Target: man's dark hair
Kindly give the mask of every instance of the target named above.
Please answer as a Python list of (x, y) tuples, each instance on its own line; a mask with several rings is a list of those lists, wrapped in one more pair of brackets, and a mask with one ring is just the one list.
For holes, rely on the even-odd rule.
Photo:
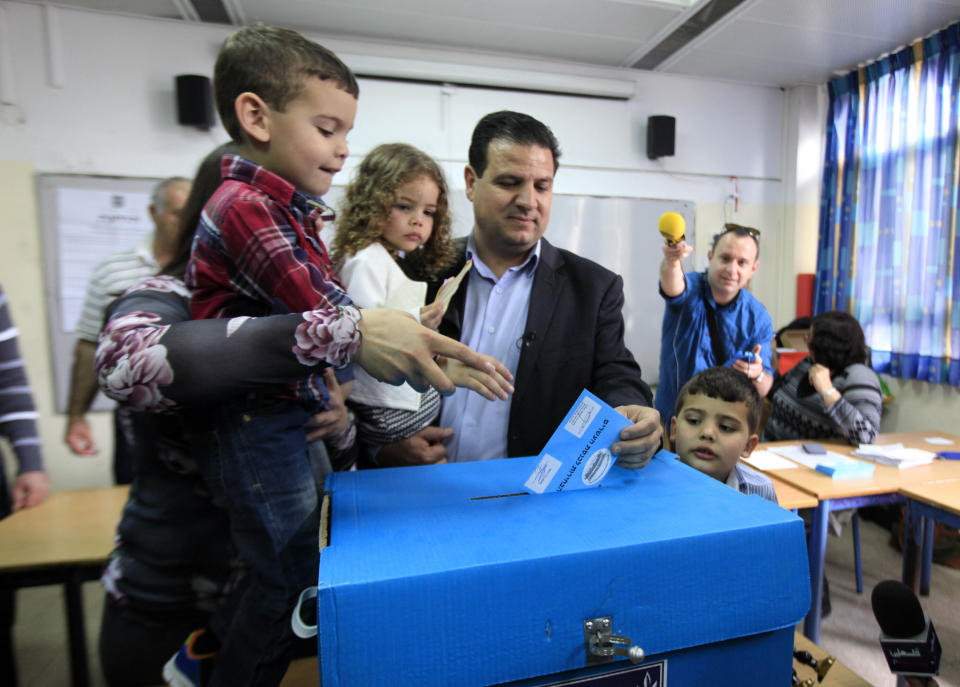
[(829, 368), (832, 378), (842, 373), (847, 366), (857, 363), (866, 364), (868, 356), (868, 352), (863, 331), (858, 321), (848, 313), (839, 311), (828, 311), (814, 317), (811, 326), (811, 334), (808, 347), (814, 361)]
[(359, 93), (358, 84), (352, 72), (333, 52), (291, 30), (260, 24), (242, 28), (226, 38), (219, 51), (214, 70), (214, 91), (218, 112), (225, 128), (234, 141), (243, 144), (243, 133), (235, 112), (235, 102), (240, 93), (253, 92), (272, 108), (282, 112), (288, 103), (300, 94), (306, 77), (315, 77), (324, 80), (333, 79), (342, 90), (357, 98)]
[(744, 402), (747, 408), (747, 423), (751, 435), (757, 432), (761, 420), (762, 410), (762, 400), (753, 383), (741, 372), (727, 366), (709, 368), (698, 373), (685, 384), (678, 395), (675, 406), (675, 415), (679, 416), (688, 396), (699, 394), (731, 403)]
[(468, 156), (469, 164), (478, 177), (482, 177), (488, 162), (488, 151), (490, 143), (495, 140), (504, 140), (516, 145), (536, 145), (550, 150), (553, 157), (554, 174), (557, 170), (561, 153), (558, 142), (552, 131), (545, 124), (526, 114), (510, 111), (499, 111), (484, 116), (477, 124), (473, 132)]

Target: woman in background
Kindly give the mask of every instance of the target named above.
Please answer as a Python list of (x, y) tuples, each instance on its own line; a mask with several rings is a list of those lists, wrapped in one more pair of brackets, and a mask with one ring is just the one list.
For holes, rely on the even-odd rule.
[(867, 364), (868, 351), (860, 324), (850, 314), (831, 310), (813, 318), (808, 339), (809, 356), (788, 371), (771, 397), (772, 410), (762, 436), (763, 441), (803, 439), (841, 439), (851, 444), (872, 443), (878, 432), (881, 418), (882, 393), (877, 375)]
[[(117, 529), (116, 546), (101, 577), (106, 594), (98, 647), (106, 682), (113, 687), (163, 684), (162, 667), (190, 633), (204, 627), (213, 635), (224, 632), (229, 619), (215, 614), (225, 598), (241, 581), (244, 568), (232, 545), (226, 511), (213, 502), (189, 443), (189, 413), (176, 412), (190, 405), (216, 402), (240, 392), (273, 383), (279, 384), (309, 375), (317, 360), (295, 354), (304, 319), (300, 314), (251, 321), (230, 333), (227, 320), (189, 321), (189, 293), (181, 281), (193, 234), (206, 201), (220, 184), (220, 158), (234, 147), (231, 143), (213, 150), (199, 166), (184, 212), (180, 248), (164, 275), (143, 280), (111, 304), (96, 353), (96, 372), (104, 393), (132, 408), (137, 470)], [(350, 386), (341, 388), (329, 367), (323, 379), (330, 392), (330, 410), (313, 417), (311, 438), (325, 439), (335, 468), (347, 467), (355, 460), (354, 427), (343, 403)]]

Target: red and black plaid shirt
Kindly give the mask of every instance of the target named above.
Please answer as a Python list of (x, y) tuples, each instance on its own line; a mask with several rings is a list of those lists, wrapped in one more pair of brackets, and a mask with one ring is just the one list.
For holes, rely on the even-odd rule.
[[(185, 280), (192, 291), (189, 311), (194, 319), (268, 315), (315, 310), (336, 310), (353, 304), (335, 273), (326, 249), (314, 224), (326, 206), (294, 188), (292, 184), (263, 167), (236, 155), (224, 155), (222, 162), (223, 182), (204, 207), (194, 240)], [(322, 382), (312, 377), (298, 385), (297, 396), (305, 400), (327, 400)]]

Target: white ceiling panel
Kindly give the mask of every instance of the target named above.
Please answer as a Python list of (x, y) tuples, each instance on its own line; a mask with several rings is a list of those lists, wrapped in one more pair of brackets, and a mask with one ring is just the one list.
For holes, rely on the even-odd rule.
[(38, 0), (28, 0), (32, 4), (40, 4), (101, 11), (130, 15), (134, 15), (168, 19), (183, 19), (182, 15), (173, 0), (59, 0), (55, 2), (42, 2)]
[(612, 2), (594, 3), (570, 0), (549, 3), (507, 0), (480, 3), (466, 2), (448, 2), (441, 13), (437, 11), (436, 0), (420, 0), (398, 3), (386, 3), (369, 0), (358, 2), (324, 2), (245, 0), (244, 5), (246, 19), (296, 27), (303, 31), (357, 38), (367, 38), (491, 52), (501, 52), (602, 65), (617, 65), (682, 11), (671, 6), (665, 9)]
[(432, 43), (463, 44), (480, 47), (486, 44), (488, 27), (512, 28), (530, 33), (546, 32), (592, 36), (596, 39), (617, 38), (643, 41), (683, 12), (683, 8), (671, 5), (635, 4), (604, 0), (489, 0), (483, 2), (431, 0), (325, 0), (241, 0), (247, 18), (259, 17), (287, 25), (303, 26), (306, 21), (327, 32), (343, 30), (363, 34), (375, 29), (380, 34), (396, 33), (396, 39), (403, 36), (398, 27), (412, 27), (425, 22), (446, 21), (454, 32), (440, 35), (421, 30), (419, 38)]
[(787, 64), (806, 65), (822, 67), (827, 74), (833, 69), (852, 68), (862, 61), (874, 58), (889, 49), (889, 43), (879, 39), (863, 36), (843, 35), (803, 28), (757, 24), (753, 22), (741, 21), (730, 24), (698, 44), (693, 52), (704, 51), (711, 53), (714, 57), (725, 55), (744, 56), (760, 60), (777, 60)]
[[(722, 19), (710, 0), (217, 0), (224, 3), (247, 24), (257, 21), (294, 28), (305, 33), (450, 50), (500, 54), (615, 68), (634, 63), (674, 32), (689, 35), (683, 24), (698, 14), (716, 21), (688, 43), (678, 42), (658, 56), (664, 59), (653, 69), (664, 72), (783, 87), (828, 81), (837, 71), (846, 71), (960, 20), (960, 0), (745, 0)], [(192, 0), (59, 0), (50, 4), (158, 18), (183, 20), (180, 7), (189, 7)]]
[(743, 19), (777, 25), (800, 27), (816, 31), (873, 37), (894, 45), (906, 43), (935, 29), (946, 25), (960, 18), (960, 0), (806, 0), (802, 2), (779, 2), (768, 0), (754, 4), (743, 12)]
[(775, 58), (758, 59), (751, 57), (726, 53), (717, 53), (707, 50), (699, 50), (682, 57), (670, 66), (669, 73), (681, 74), (741, 83), (776, 87), (782, 85), (783, 73), (790, 73), (795, 85), (824, 83), (835, 76), (816, 66), (789, 62)]

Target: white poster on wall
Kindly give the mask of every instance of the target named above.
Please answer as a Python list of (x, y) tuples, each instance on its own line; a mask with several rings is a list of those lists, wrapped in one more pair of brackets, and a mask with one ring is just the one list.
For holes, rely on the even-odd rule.
[[(76, 340), (75, 331), (92, 271), (108, 255), (137, 247), (153, 225), (149, 213), (150, 193), (160, 179), (145, 177), (128, 177), (64, 174), (37, 174), (37, 200), (43, 240), (44, 263), (55, 400), (57, 412), (65, 412)], [(105, 410), (113, 407), (115, 403), (99, 393), (93, 404), (93, 410)]]
[(150, 195), (146, 192), (68, 188), (57, 188), (56, 193), (57, 215), (59, 219), (58, 233), (60, 321), (66, 331), (73, 332), (81, 312), (88, 282), (94, 267), (108, 255), (136, 247), (152, 226), (148, 210)]

